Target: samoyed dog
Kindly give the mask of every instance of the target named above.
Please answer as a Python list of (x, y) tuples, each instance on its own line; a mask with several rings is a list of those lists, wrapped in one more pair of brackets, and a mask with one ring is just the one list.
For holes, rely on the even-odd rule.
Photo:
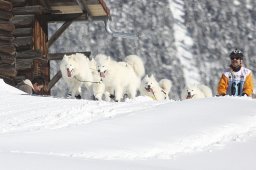
[(123, 99), (124, 94), (127, 94), (129, 98), (135, 98), (141, 82), (141, 78), (145, 73), (144, 63), (140, 57), (136, 55), (130, 55), (125, 58), (123, 62), (118, 62), (114, 60), (109, 56), (107, 56), (103, 54), (98, 54), (95, 58), (95, 59), (97, 63), (97, 68), (101, 78), (105, 86), (105, 89), (106, 99), (109, 100), (111, 95), (114, 95), (116, 101), (121, 101), (122, 97)]
[(197, 84), (192, 85), (188, 85), (182, 93), (182, 99), (196, 99), (203, 98), (212, 97), (212, 91), (208, 86), (201, 84)]
[(93, 82), (99, 80), (96, 78), (94, 78), (94, 74), (97, 75), (98, 73), (93, 73), (91, 67), (93, 67), (94, 64), (94, 68), (95, 72), (96, 72), (96, 65), (87, 58), (86, 56), (81, 53), (75, 53), (77, 54), (65, 55), (61, 61), (60, 66), (60, 70), (62, 74), (62, 76), (67, 85), (69, 89), (69, 93), (71, 93), (72, 98), (76, 98), (74, 97), (81, 94), (81, 87), (85, 86), (87, 90), (92, 91), (91, 87), (93, 83)]
[(169, 99), (169, 95), (172, 84), (170, 80), (166, 79), (161, 79), (158, 83), (153, 74), (150, 76), (146, 75), (143, 79), (140, 86), (140, 93), (141, 95), (150, 97), (155, 100), (164, 100)]

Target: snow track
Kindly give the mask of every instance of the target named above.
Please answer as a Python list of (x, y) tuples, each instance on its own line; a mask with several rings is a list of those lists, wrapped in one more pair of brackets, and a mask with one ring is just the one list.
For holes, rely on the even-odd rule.
[(256, 100), (245, 97), (216, 97), (198, 100), (172, 101), (156, 102), (144, 97), (138, 97), (135, 99), (117, 103), (94, 101), (31, 96), (25, 95), (13, 88), (6, 90), (8, 86), (4, 83), (0, 81), (0, 92), (4, 95), (0, 95), (0, 155), (9, 155), (44, 156), (89, 160), (119, 160), (123, 161), (142, 160), (152, 160), (154, 159), (165, 160), (175, 159), (184, 155), (211, 151), (217, 148), (223, 148), (230, 143), (240, 141), (245, 141), (251, 136), (256, 136), (256, 109), (255, 111)]
[(60, 99), (49, 97), (44, 97), (24, 95), (12, 95), (8, 97), (8, 101), (0, 97), (3, 106), (0, 110), (0, 133), (4, 133), (20, 131), (29, 131), (47, 129), (54, 129), (87, 124), (97, 120), (102, 120), (112, 118), (116, 116), (120, 116), (127, 113), (134, 112), (152, 107), (159, 105), (159, 103), (152, 102), (151, 100), (145, 101), (145, 97), (141, 101), (139, 97), (136, 101), (129, 101), (125, 103), (117, 103), (103, 102), (83, 100), (65, 99)]

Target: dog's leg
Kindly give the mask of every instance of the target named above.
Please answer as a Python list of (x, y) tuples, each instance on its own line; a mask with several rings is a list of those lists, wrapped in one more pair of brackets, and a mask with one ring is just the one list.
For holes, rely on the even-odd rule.
[(133, 88), (130, 88), (128, 92), (128, 97), (131, 99), (135, 98), (137, 93), (137, 90)]
[(75, 99), (77, 95), (78, 97), (80, 95), (81, 97), (81, 86), (77, 84), (74, 86), (73, 86), (72, 91), (71, 95), (72, 93), (72, 98)]
[(102, 97), (105, 91), (105, 86), (101, 81), (100, 83), (96, 83), (92, 85), (92, 88), (93, 94), (97, 100), (102, 100)]
[(111, 101), (111, 97), (110, 96), (111, 94), (107, 91), (104, 93), (105, 99), (108, 103), (109, 102)]
[(118, 86), (115, 90), (115, 99), (117, 102), (121, 102), (120, 101), (123, 96), (123, 90), (119, 87)]

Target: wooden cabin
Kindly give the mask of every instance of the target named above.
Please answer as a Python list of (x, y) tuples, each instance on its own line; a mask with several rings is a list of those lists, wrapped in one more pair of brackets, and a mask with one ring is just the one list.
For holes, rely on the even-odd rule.
[[(105, 3), (104, 0), (0, 0), (0, 77), (4, 79), (8, 83), (15, 86), (18, 82), (27, 78), (32, 79), (36, 76), (43, 76), (46, 81), (46, 85), (45, 94), (49, 94), (52, 86), (58, 81), (62, 74), (59, 71), (50, 81), (50, 70), (49, 61), (52, 60), (61, 59), (65, 55), (60, 53), (56, 54), (49, 54), (48, 49), (74, 21), (93, 20), (102, 20), (106, 21), (110, 16), (110, 12)], [(63, 22), (63, 25), (50, 37), (48, 37), (48, 22)]]

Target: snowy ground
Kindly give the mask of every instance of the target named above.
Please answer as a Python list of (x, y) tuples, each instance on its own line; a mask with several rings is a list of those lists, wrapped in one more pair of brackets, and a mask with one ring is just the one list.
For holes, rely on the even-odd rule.
[(33, 96), (25, 95), (20, 91), (6, 84), (0, 78), (0, 169), (9, 170), (54, 170), (58, 169), (65, 170), (78, 170), (82, 169), (99, 170), (170, 170), (223, 170), (255, 170), (256, 142), (256, 100), (245, 97), (216, 97), (198, 100), (156, 102), (144, 97), (137, 97), (136, 99), (118, 103), (104, 102)]

